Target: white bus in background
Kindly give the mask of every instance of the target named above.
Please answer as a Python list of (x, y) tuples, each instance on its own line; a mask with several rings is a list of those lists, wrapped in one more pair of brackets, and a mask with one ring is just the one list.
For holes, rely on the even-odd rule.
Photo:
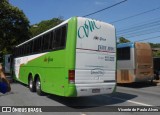
[(6, 54), (5, 56), (4, 54), (3, 61), (3, 65), (4, 73), (6, 74), (10, 74), (11, 70), (11, 54)]

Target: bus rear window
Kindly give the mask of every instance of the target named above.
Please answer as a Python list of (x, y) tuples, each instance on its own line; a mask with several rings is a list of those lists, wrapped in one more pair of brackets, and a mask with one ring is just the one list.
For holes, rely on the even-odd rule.
[(122, 48), (118, 48), (117, 51), (117, 59), (120, 60), (130, 60), (130, 47), (124, 47)]

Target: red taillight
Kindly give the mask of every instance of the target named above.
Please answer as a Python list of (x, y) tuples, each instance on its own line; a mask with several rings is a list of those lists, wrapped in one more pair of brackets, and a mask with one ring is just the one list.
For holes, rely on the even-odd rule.
[(69, 83), (75, 83), (75, 70), (69, 70)]

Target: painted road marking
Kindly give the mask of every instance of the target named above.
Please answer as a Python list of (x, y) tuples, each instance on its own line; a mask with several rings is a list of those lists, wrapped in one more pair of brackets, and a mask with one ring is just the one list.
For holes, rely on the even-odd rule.
[(157, 106), (148, 104), (135, 101), (123, 99), (123, 98), (116, 97), (104, 95), (107, 97), (119, 100), (126, 102), (127, 102), (139, 105), (144, 106), (155, 106), (155, 107)]
[(121, 98), (115, 97), (110, 97), (116, 99), (123, 101), (129, 102), (135, 104), (143, 106), (153, 106), (155, 105), (150, 105), (148, 104), (135, 101), (127, 100)]
[(108, 96), (109, 97), (119, 100), (124, 101), (135, 104), (143, 106), (152, 106), (154, 108), (160, 109), (160, 108), (154, 105), (152, 105), (148, 104), (135, 101), (127, 100), (121, 98)]

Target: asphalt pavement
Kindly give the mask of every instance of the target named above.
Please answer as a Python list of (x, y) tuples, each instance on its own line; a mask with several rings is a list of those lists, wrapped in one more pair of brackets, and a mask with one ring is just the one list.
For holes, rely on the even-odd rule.
[[(43, 95), (45, 96), (40, 96), (35, 93), (29, 91), (28, 86), (18, 83), (11, 83), (11, 88), (12, 88), (11, 92), (10, 92), (6, 94), (0, 94), (0, 106), (3, 107), (13, 106), (30, 107), (32, 106), (37, 107), (48, 106), (48, 110), (50, 108), (51, 111), (55, 111), (54, 113), (59, 115), (61, 114), (70, 115), (74, 114), (79, 115), (106, 115), (107, 113), (112, 115), (115, 114), (122, 115), (120, 114), (126, 115), (130, 115), (149, 114), (153, 113), (158, 115), (160, 113), (158, 112), (122, 112), (124, 108), (125, 107), (129, 107), (129, 109), (133, 109), (134, 105), (136, 107), (150, 107), (154, 110), (155, 109), (156, 111), (157, 106), (160, 106), (160, 85), (157, 84), (160, 82), (153, 83), (147, 82), (145, 83), (127, 84), (124, 85), (118, 84), (116, 93), (108, 95), (102, 95), (85, 97), (71, 98), (63, 97), (49, 94)], [(14, 113), (11, 113), (16, 115), (31, 114), (35, 114), (39, 115), (39, 113), (33, 113), (18, 112)], [(119, 107), (119, 112), (112, 112), (112, 109), (115, 110), (116, 107), (117, 111)], [(46, 112), (48, 113), (46, 114), (51, 114), (53, 115), (53, 113)], [(110, 113), (109, 113), (105, 111), (111, 111)], [(3, 113), (6, 114), (12, 114), (10, 113)]]

